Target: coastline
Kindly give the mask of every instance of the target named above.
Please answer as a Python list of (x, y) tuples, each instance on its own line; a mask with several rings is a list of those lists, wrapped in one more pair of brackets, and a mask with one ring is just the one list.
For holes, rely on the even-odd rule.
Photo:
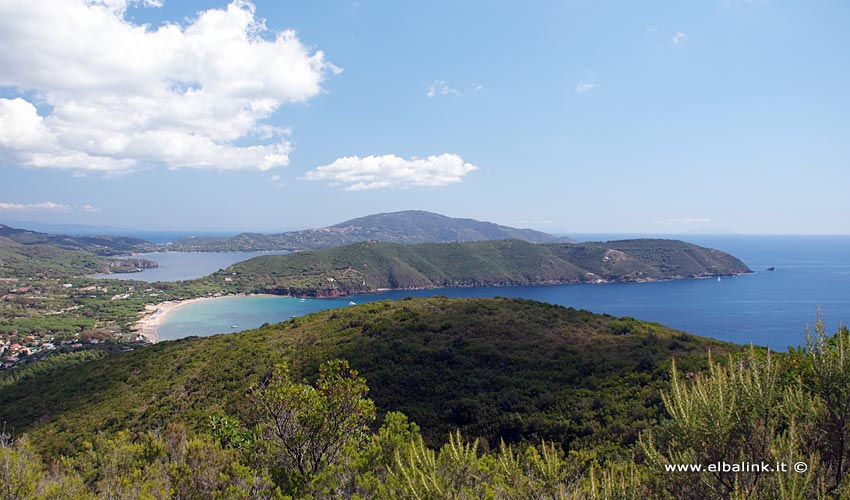
[(202, 297), (198, 298), (176, 301), (169, 301), (156, 304), (150, 304), (146, 305), (141, 317), (136, 321), (133, 330), (135, 333), (149, 343), (154, 344), (159, 341), (157, 330), (164, 320), (174, 311), (189, 304), (195, 303), (215, 298), (213, 297)]
[[(148, 304), (133, 327), (133, 331), (150, 344), (159, 343), (158, 329), (165, 320), (176, 310), (187, 305), (203, 301), (219, 299), (228, 297), (251, 296), (290, 297), (305, 298), (305, 295), (294, 294), (284, 295), (264, 293), (254, 294), (237, 293), (213, 297), (202, 297), (182, 300), (168, 301), (156, 304)], [(509, 285), (501, 284), (454, 286), (440, 286), (397, 288), (379, 288), (372, 290), (358, 290), (332, 297), (328, 296), (312, 296), (308, 298), (318, 299), (350, 297), (367, 294), (379, 294), (392, 291), (404, 291), (427, 290), (445, 288), (470, 288), (493, 287), (532, 286), (538, 287), (587, 284), (593, 285), (617, 283), (646, 283), (695, 279), (709, 279), (717, 277), (730, 277), (745, 276), (754, 272), (747, 272), (720, 274), (713, 274), (698, 276), (676, 276), (665, 278), (653, 278), (629, 280), (599, 280), (579, 282), (571, 281), (539, 283), (524, 285), (513, 284)]]
[(136, 322), (133, 327), (133, 331), (139, 336), (149, 343), (154, 344), (159, 342), (158, 329), (168, 316), (178, 309), (188, 305), (205, 301), (220, 299), (228, 297), (247, 296), (278, 296), (273, 294), (241, 294), (236, 294), (224, 295), (216, 297), (202, 297), (182, 300), (168, 301), (156, 304), (149, 304), (145, 306), (145, 310), (141, 312), (141, 316)]

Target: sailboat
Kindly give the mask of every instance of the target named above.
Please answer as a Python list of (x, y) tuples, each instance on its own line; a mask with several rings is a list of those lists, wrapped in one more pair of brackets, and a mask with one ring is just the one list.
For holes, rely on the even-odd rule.
[(719, 275), (717, 278), (718, 283), (719, 282), (721, 282), (721, 278)]

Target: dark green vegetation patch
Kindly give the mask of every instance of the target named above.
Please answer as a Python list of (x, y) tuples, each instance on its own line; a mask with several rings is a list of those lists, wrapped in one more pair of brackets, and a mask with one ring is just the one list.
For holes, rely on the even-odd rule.
[(660, 389), (667, 386), (671, 358), (675, 356), (680, 370), (697, 370), (704, 366), (709, 348), (720, 357), (741, 347), (672, 330), (660, 325), (517, 299), (451, 299), (437, 298), (379, 302), (324, 312), (247, 332), (171, 342), (49, 371), (0, 389), (0, 420), (17, 433), (28, 432), (33, 443), (42, 449), (68, 452), (99, 431), (159, 428), (176, 421), (202, 430), (210, 413), (220, 410), (247, 420), (245, 389), (269, 374), (276, 363), (288, 361), (296, 377), (314, 377), (316, 366), (329, 359), (346, 359), (365, 377), (380, 412), (399, 410), (421, 425), (429, 441), (442, 441), (457, 427), (467, 436), (479, 436), (496, 446), (501, 437), (510, 442), (545, 439), (576, 447), (589, 447), (614, 454), (635, 441), (638, 432), (661, 414)]

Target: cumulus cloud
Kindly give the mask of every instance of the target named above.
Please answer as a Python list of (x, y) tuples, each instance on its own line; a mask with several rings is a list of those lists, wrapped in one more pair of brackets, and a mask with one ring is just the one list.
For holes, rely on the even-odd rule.
[(465, 162), (459, 155), (446, 153), (436, 156), (430, 156), (424, 159), (418, 158), (406, 159), (393, 155), (359, 157), (355, 156), (340, 158), (327, 165), (317, 167), (304, 175), (306, 180), (326, 180), (333, 186), (344, 185), (346, 190), (350, 191), (395, 187), (432, 187), (461, 182), (464, 176), (478, 169), (475, 165)]
[(128, 171), (145, 164), (164, 164), (172, 168), (255, 169), (266, 170), (287, 165), (292, 148), (287, 130), (263, 123), (284, 104), (305, 102), (320, 93), (323, 80), (340, 70), (326, 60), (323, 53), (306, 47), (293, 31), (269, 32), (248, 0), (235, 0), (225, 8), (206, 10), (182, 24), (169, 23), (157, 28), (135, 25), (123, 17), (128, 5), (160, 6), (160, 0), (61, 0), (46, 2), (11, 0), (0, 2), (0, 86), (17, 90), (19, 98), (0, 98), (0, 162), (13, 165), (62, 168), (89, 171)]
[(88, 213), (100, 213), (101, 211), (100, 209), (96, 207), (89, 204), (87, 204), (82, 207), (82, 211)]
[(71, 207), (68, 205), (61, 204), (50, 201), (45, 202), (24, 204), (14, 203), (0, 202), (0, 211), (16, 211), (20, 212), (35, 211), (41, 211), (64, 212), (70, 211)]
[(597, 84), (593, 83), (584, 82), (582, 81), (577, 85), (576, 89), (576, 93), (581, 94), (589, 91), (597, 87)]
[(688, 38), (686, 33), (680, 32), (676, 32), (673, 37), (673, 42), (677, 44), (687, 39)]
[(436, 96), (456, 95), (460, 95), (459, 91), (449, 86), (446, 81), (441, 80), (437, 80), (432, 83), (428, 88), (426, 94), (427, 98), (432, 98)]

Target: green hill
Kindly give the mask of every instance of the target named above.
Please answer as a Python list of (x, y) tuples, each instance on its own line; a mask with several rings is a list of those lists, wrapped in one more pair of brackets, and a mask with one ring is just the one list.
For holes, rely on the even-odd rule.
[(171, 245), (170, 249), (180, 251), (250, 251), (323, 249), (365, 241), (380, 241), (410, 244), (434, 242), (483, 241), (515, 238), (535, 243), (573, 241), (568, 238), (560, 238), (541, 232), (529, 229), (519, 229), (471, 219), (454, 218), (424, 211), (403, 211), (390, 213), (375, 214), (346, 221), (333, 226), (274, 234), (242, 233), (231, 238), (215, 237), (196, 237), (183, 239)]
[(238, 263), (201, 280), (205, 283), (214, 283), (230, 291), (319, 296), (332, 296), (371, 292), (382, 289), (559, 284), (589, 282), (640, 281), (729, 275), (752, 272), (741, 261), (726, 253), (674, 240), (642, 239), (599, 243), (570, 244), (566, 243), (536, 244), (516, 240), (406, 245), (391, 243), (364, 242), (325, 250), (263, 256)]
[(98, 236), (73, 236), (58, 234), (52, 234), (23, 229), (14, 228), (0, 223), (0, 237), (4, 237), (23, 245), (47, 245), (70, 250), (81, 250), (100, 255), (122, 255), (137, 252), (153, 250), (156, 246), (145, 240), (138, 238), (123, 236), (104, 235)]
[(185, 422), (192, 428), (203, 429), (208, 416), (219, 409), (247, 420), (245, 389), (270, 373), (274, 364), (288, 360), (296, 376), (314, 377), (317, 365), (329, 359), (346, 359), (366, 378), (379, 411), (401, 410), (422, 426), (425, 436), (433, 442), (445, 439), (447, 433), (458, 427), (466, 436), (480, 436), (495, 446), (500, 438), (512, 442), (545, 439), (573, 446), (612, 451), (634, 442), (639, 431), (663, 411), (658, 389), (666, 386), (672, 356), (681, 370), (697, 370), (704, 366), (709, 348), (719, 356), (742, 347), (675, 331), (660, 325), (517, 299), (453, 299), (437, 298), (379, 302), (319, 313), (247, 332), (164, 343), (36, 375), (0, 390), (0, 420), (17, 434), (27, 433), (41, 449), (69, 451), (99, 431), (159, 429), (170, 422)]
[(37, 243), (25, 244), (0, 236), (0, 278), (53, 278), (112, 272), (133, 272), (144, 268), (157, 267), (156, 263), (150, 260), (135, 258), (109, 258), (79, 249), (67, 248), (47, 243)]

